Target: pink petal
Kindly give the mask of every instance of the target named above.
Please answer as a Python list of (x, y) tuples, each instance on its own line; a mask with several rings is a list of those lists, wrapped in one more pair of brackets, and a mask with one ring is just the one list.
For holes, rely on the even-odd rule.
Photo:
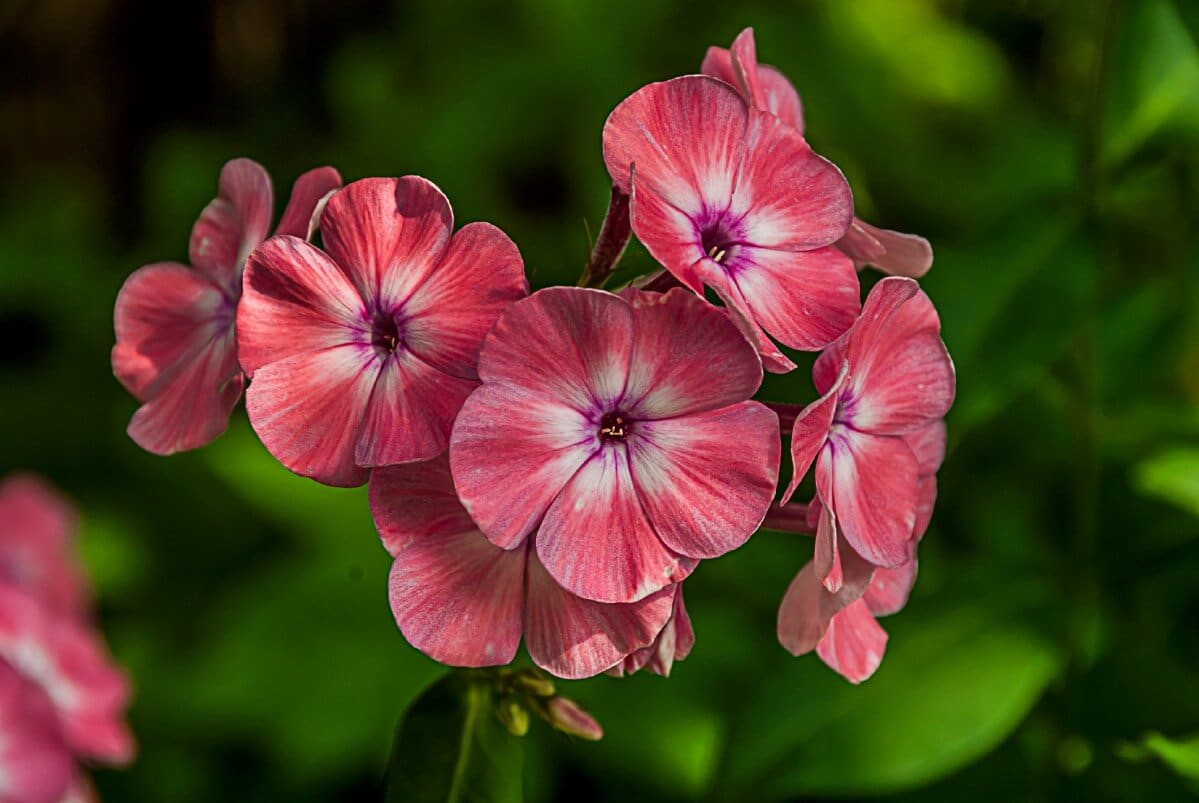
[[(802, 134), (804, 127), (803, 112), (800, 97), (791, 83), (779, 70), (771, 66), (758, 63), (756, 71), (761, 94), (761, 102), (758, 107), (773, 114)], [(735, 74), (730, 50), (710, 46), (701, 67), (701, 72), (736, 86), (740, 84)], [(744, 96), (749, 100), (742, 90)]]
[(777, 483), (779, 457), (781, 449), (777, 416), (758, 402), (747, 401), (717, 410), (663, 420), (637, 422), (627, 443), (632, 475), (645, 512), (661, 540), (673, 551), (695, 558), (715, 558), (741, 546), (759, 527), (772, 502)]
[(904, 439), (912, 450), (917, 459), (920, 475), (924, 476), (934, 474), (938, 471), (945, 457), (947, 441), (947, 429), (944, 420), (939, 420), (905, 435)]
[(732, 70), (743, 96), (748, 103), (759, 109), (765, 109), (765, 95), (759, 81), (759, 71), (752, 28), (745, 28), (734, 40), (730, 49)]
[(861, 220), (855, 217), (844, 237), (836, 243), (836, 247), (852, 260), (859, 269), (886, 255), (886, 250), (882, 243), (869, 231)]
[(694, 645), (695, 637), (691, 622), (683, 603), (683, 583), (676, 584), (676, 590), (672, 615), (652, 644), (631, 654), (610, 673), (619, 677), (628, 674), (632, 674), (644, 668), (663, 677), (669, 677), (675, 661), (684, 660), (689, 654)]
[(368, 404), (355, 451), (355, 461), (359, 466), (370, 467), (430, 459), (446, 449), (454, 419), (466, 399), (476, 386), (476, 382), (446, 375), (410, 352), (399, 350), (384, 358)]
[(593, 455), (578, 471), (547, 510), (536, 539), (537, 553), (546, 569), (566, 589), (587, 599), (603, 602), (636, 602), (681, 579), (695, 565), (667, 548), (653, 528), (640, 502), (625, 450), (619, 446), (605, 446)]
[(797, 574), (790, 584), (780, 605), (777, 621), (777, 636), (780, 644), (793, 655), (798, 656), (812, 651), (824, 636), (829, 622), (837, 610), (836, 598), (825, 589), (815, 571), (813, 563), (809, 562)]
[(708, 48), (701, 65), (701, 73), (721, 80), (733, 86), (737, 86), (737, 79), (732, 67), (731, 52), (727, 49), (713, 46)]
[(920, 478), (917, 490), (916, 519), (913, 529), (913, 540), (918, 543), (926, 533), (931, 521), (937, 496), (937, 481), (935, 475), (930, 474)]
[(905, 606), (917, 575), (917, 561), (913, 559), (894, 569), (877, 569), (871, 583), (863, 598), (871, 613), (876, 617), (894, 614)]
[(840, 376), (833, 386), (828, 389), (821, 398), (810, 404), (801, 411), (793, 425), (791, 437), (791, 456), (793, 464), (792, 478), (781, 499), (781, 504), (785, 504), (791, 499), (808, 472), (817, 455), (826, 442), (832, 425), (837, 406), (837, 398), (848, 374), (848, 366), (846, 362), (841, 366)]
[(672, 614), (675, 588), (667, 587), (639, 601), (625, 604), (609, 604), (583, 599), (562, 588), (546, 570), (535, 556), (531, 556), (528, 566), (528, 589), (525, 616), (525, 637), (530, 656), (537, 665), (556, 676), (566, 678), (584, 678), (599, 674), (619, 663), (632, 653), (651, 644)]
[(474, 527), (458, 534), (428, 534), (415, 537), (395, 557), (389, 580), (391, 607), (400, 630), (412, 645), (439, 662), (455, 666), (482, 667), (511, 663), (520, 642), (526, 549), (507, 551), (494, 546)]
[(924, 237), (878, 228), (855, 217), (850, 232), (836, 245), (859, 265), (870, 264), (891, 275), (918, 278), (926, 274), (932, 265), (933, 253), (929, 243)]
[(680, 210), (649, 190), (641, 193), (636, 181), (630, 203), (631, 213), (631, 225), (640, 240), (647, 245), (656, 260), (667, 267), (672, 275), (685, 286), (698, 293), (703, 293), (697, 266), (707, 262), (696, 244), (696, 228), (692, 217)]
[(386, 310), (401, 305), (433, 270), (449, 242), (453, 224), (453, 216), (448, 200), (432, 182), (417, 176), (406, 176), (401, 178), (369, 178), (353, 182), (330, 198), (322, 215), (320, 227), (325, 248), (369, 304)]
[(829, 474), (825, 471), (817, 471), (818, 500), (824, 502), (819, 506), (814, 548), (813, 564), (816, 575), (829, 592), (838, 595), (844, 603), (861, 597), (870, 585), (876, 566), (857, 553), (847, 541), (834, 514), (838, 502), (834, 499)]
[(252, 378), (259, 367), (303, 353), (355, 342), (368, 344), (370, 340), (368, 314), (360, 296), (338, 266), (316, 247), (296, 237), (284, 235), (268, 239), (250, 256), (244, 279), (244, 292), (237, 313), (239, 357), (243, 368)]
[(90, 600), (90, 588), (72, 550), (78, 518), (73, 506), (54, 489), (33, 474), (10, 474), (0, 485), (0, 564), (0, 582), (9, 582), (26, 589), (50, 609), (63, 615), (82, 617), (86, 615)]
[(536, 528), (550, 504), (591, 453), (597, 439), (595, 428), (581, 413), (555, 401), (509, 384), (485, 384), (473, 392), (458, 414), (450, 440), (450, 461), (456, 487), (467, 509), (486, 535), (497, 545), (509, 549), (516, 547)]
[(470, 223), (454, 235), (442, 259), (404, 306), (405, 327), (404, 338), (406, 346), (428, 363), (444, 373), (465, 379), (478, 379), (477, 362), (483, 340), (505, 307), (529, 294), (522, 259), (516, 245), (500, 230), (489, 223)]
[(796, 368), (796, 364), (783, 354), (757, 323), (741, 291), (725, 271), (721, 269), (714, 262), (705, 259), (697, 261), (695, 273), (724, 303), (726, 313), (739, 330), (757, 349), (765, 369), (774, 373), (787, 373)]
[(834, 506), (838, 524), (846, 539), (856, 552), (868, 561), (878, 566), (895, 567), (908, 560), (910, 540), (916, 517), (918, 467), (912, 451), (901, 438), (876, 435), (835, 427), (827, 449), (820, 454), (817, 465), (818, 485), (831, 482), (832, 501), (822, 492), (825, 504)]
[(417, 539), (451, 535), (477, 529), (456, 495), (446, 453), (431, 460), (377, 468), (371, 473), (369, 489), (370, 506), (376, 527), (388, 552), (394, 556), (408, 543)]
[(315, 209), (322, 198), (343, 186), (341, 177), (336, 169), (327, 166), (310, 170), (299, 176), (293, 186), (290, 198), (276, 229), (275, 235), (292, 235), (306, 240), (309, 236), (309, 230)]
[(877, 623), (863, 600), (858, 600), (834, 616), (817, 648), (817, 653), (823, 662), (856, 685), (871, 677), (881, 663), (887, 640), (887, 634)]
[(260, 367), (246, 395), (246, 408), (251, 423), (267, 450), (288, 469), (328, 485), (357, 487), (366, 481), (369, 472), (355, 463), (355, 451), (368, 402), (381, 368), (379, 358), (367, 345), (344, 345), (300, 354)]
[(43, 691), (5, 661), (0, 660), (0, 732), (5, 736), (0, 742), (0, 799), (9, 803), (59, 803), (67, 789), (74, 772), (74, 761), (68, 748), (63, 741), (52, 703)]
[(641, 294), (653, 297), (654, 304), (644, 299), (634, 312), (635, 336), (628, 380), (621, 405), (636, 418), (661, 418), (715, 410), (748, 399), (762, 382), (762, 367), (753, 347), (724, 313), (682, 287), (663, 294)]
[(627, 381), (634, 337), (634, 318), (631, 304), (605, 291), (552, 286), (506, 308), (485, 341), (479, 360), (479, 376), (485, 382), (500, 382), (522, 388), (549, 399), (554, 399), (582, 411), (608, 407), (621, 398)]
[(221, 171), (218, 197), (204, 209), (192, 230), (189, 246), (189, 259), (193, 267), (202, 272), (223, 288), (236, 292), (247, 256), (266, 237), (269, 230), (273, 208), (273, 192), (270, 177), (262, 166), (250, 159), (240, 158), (226, 163)]

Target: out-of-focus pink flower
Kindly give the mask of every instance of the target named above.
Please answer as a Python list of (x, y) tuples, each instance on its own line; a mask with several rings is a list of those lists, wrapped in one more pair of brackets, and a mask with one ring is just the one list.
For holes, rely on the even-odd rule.
[[(701, 71), (705, 74), (722, 80), (737, 88), (746, 101), (756, 108), (770, 112), (802, 134), (804, 129), (803, 111), (800, 97), (788, 79), (776, 68), (758, 63), (752, 28), (746, 28), (735, 39), (730, 49), (710, 47), (702, 63)], [(886, 273), (917, 278), (928, 272), (933, 260), (931, 245), (925, 238), (872, 226), (855, 216), (848, 230), (835, 245), (860, 269), (871, 264)]]
[(26, 474), (13, 474), (0, 481), (0, 581), (14, 584), (27, 590), (44, 604), (58, 613), (76, 617), (85, 617), (89, 607), (89, 589), (72, 550), (77, 521), (75, 512), (69, 501), (37, 477)]
[(428, 459), (445, 450), (454, 416), (478, 382), (475, 367), (480, 344), (503, 307), (528, 294), (521, 256), (506, 234), (488, 223), (472, 223), (454, 233), (451, 206), (440, 190), (424, 178), (409, 176), (401, 178), (373, 178), (354, 182), (332, 196), (320, 216), (324, 251), (293, 235), (271, 238), (250, 256), (237, 323), (241, 366), (253, 380), (246, 399), (250, 421), (267, 449), (290, 470), (330, 485), (351, 486), (363, 484), (371, 467)]
[(398, 626), (410, 643), (440, 663), (469, 667), (503, 665), (513, 660), (522, 636), (535, 664), (561, 678), (581, 678), (601, 673), (652, 642), (671, 616), (674, 586), (629, 604), (604, 604), (583, 599), (562, 588), (543, 567), (529, 538), (512, 550), (498, 548), (481, 533), (457, 498), (445, 454), (431, 461), (375, 469), (370, 479), (370, 503), (383, 544), (395, 558), (390, 577), (390, 602)]
[(131, 760), (135, 751), (134, 741), (123, 719), (130, 695), (129, 685), (123, 674), (112, 662), (103, 645), (93, 631), (70, 618), (56, 615), (41, 607), (36, 599), (23, 589), (0, 582), (0, 658), (45, 692), (52, 703), (67, 744), (77, 756), (113, 764), (122, 764)]
[(674, 662), (684, 660), (689, 654), (695, 642), (695, 634), (685, 607), (683, 597), (683, 584), (679, 582), (675, 594), (672, 615), (652, 644), (633, 653), (608, 672), (618, 677), (635, 673), (643, 668), (664, 677), (669, 677)]
[(854, 206), (848, 183), (835, 166), (812, 151), (798, 131), (769, 112), (749, 106), (732, 86), (707, 76), (687, 76), (641, 88), (615, 108), (604, 125), (603, 154), (615, 186), (631, 195), (632, 230), (656, 259), (690, 289), (701, 295), (706, 284), (739, 316), (770, 370), (784, 371), (794, 367), (765, 334), (792, 348), (817, 351), (849, 328), (860, 309), (859, 284), (851, 261), (832, 245), (846, 235)]
[(43, 690), (4, 660), (0, 660), (0, 800), (4, 803), (59, 803), (64, 798), (75, 772), (73, 757), (63, 740), (53, 704)]
[[(249, 159), (234, 159), (222, 167), (218, 197), (205, 208), (192, 230), (189, 248), (190, 268), (177, 262), (159, 262), (139, 268), (126, 281), (117, 298), (114, 317), (116, 344), (111, 352), (115, 377), (143, 404), (133, 416), (127, 432), (139, 446), (155, 454), (166, 455), (207, 445), (225, 430), (231, 410), (240, 397), (244, 382), (236, 354), (235, 313), (242, 290), (242, 274), (247, 256), (267, 235), (272, 215), (273, 193), (269, 176), (262, 166)], [(334, 168), (322, 167), (304, 174), (297, 180), (277, 233), (307, 236), (313, 210), (323, 196), (342, 183)]]
[(456, 488), (472, 518), (498, 548), (516, 549), (535, 533), (536, 554), (550, 575), (573, 594), (600, 602), (635, 602), (685, 578), (700, 559), (719, 556), (743, 544), (763, 521), (776, 483), (779, 449), (778, 416), (761, 404), (748, 400), (761, 382), (763, 368), (753, 348), (723, 313), (680, 287), (666, 294), (642, 293), (635, 303), (605, 292), (576, 288), (549, 288), (507, 308), (487, 338), (480, 355), (479, 375), (483, 383), (463, 405), (451, 437), (450, 458)]

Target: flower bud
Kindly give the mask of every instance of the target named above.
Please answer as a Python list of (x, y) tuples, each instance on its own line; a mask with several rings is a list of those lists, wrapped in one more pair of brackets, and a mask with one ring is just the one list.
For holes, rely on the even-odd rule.
[(498, 719), (508, 732), (516, 736), (524, 736), (529, 730), (529, 713), (517, 700), (510, 698), (505, 698), (497, 704), (496, 714)]
[(555, 693), (555, 686), (551, 680), (530, 670), (517, 672), (511, 679), (513, 687), (518, 691), (538, 697), (552, 697)]
[(568, 734), (592, 741), (600, 740), (603, 735), (602, 728), (596, 720), (576, 703), (568, 698), (560, 697), (554, 697), (549, 702), (547, 708), (547, 718), (554, 728)]

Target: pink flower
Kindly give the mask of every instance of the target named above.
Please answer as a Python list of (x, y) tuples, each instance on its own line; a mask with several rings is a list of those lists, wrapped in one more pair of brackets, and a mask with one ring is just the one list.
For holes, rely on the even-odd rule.
[(562, 588), (543, 567), (529, 538), (512, 550), (498, 548), (481, 533), (456, 496), (446, 455), (430, 461), (376, 469), (370, 479), (370, 504), (382, 541), (394, 558), (390, 579), (390, 604), (400, 630), (411, 644), (436, 660), (450, 665), (475, 667), (507, 664), (514, 658), (522, 635), (534, 663), (561, 678), (583, 678), (601, 673), (652, 642), (670, 618), (675, 591), (672, 586), (631, 604), (604, 604), (583, 599)]
[[(272, 214), (272, 185), (262, 166), (246, 158), (229, 161), (221, 171), (219, 195), (203, 210), (192, 231), (189, 252), (192, 269), (175, 262), (160, 262), (141, 267), (128, 278), (117, 297), (114, 320), (117, 341), (112, 351), (113, 374), (143, 404), (133, 416), (127, 432), (140, 447), (162, 456), (207, 445), (226, 429), (230, 412), (241, 394), (244, 380), (237, 361), (234, 319), (242, 287), (242, 273), (247, 255), (266, 237)], [(297, 180), (277, 232), (307, 236), (310, 219), (319, 199), (342, 182), (334, 169), (326, 167), (307, 172)]]
[(77, 617), (85, 616), (89, 607), (89, 591), (86, 580), (72, 552), (73, 540), (76, 527), (76, 513), (69, 502), (36, 476), (13, 473), (0, 484), (0, 582), (12, 583), (27, 590), (43, 604), (61, 614)]
[(44, 691), (5, 661), (0, 659), (0, 801), (7, 803), (61, 803), (75, 772), (73, 757), (63, 741), (53, 705)]
[(632, 602), (649, 596), (687, 576), (700, 558), (716, 557), (744, 544), (765, 517), (777, 479), (779, 436), (777, 416), (758, 402), (747, 401), (761, 382), (762, 368), (753, 348), (721, 312), (682, 288), (664, 294), (642, 293), (632, 302), (605, 292), (575, 288), (549, 288), (507, 308), (484, 343), (479, 362), (481, 385), (464, 404), (451, 437), (450, 460), (457, 490), (472, 518), (496, 546), (515, 550), (533, 536), (539, 561), (556, 581), (575, 595), (602, 602)]
[(804, 409), (793, 426), (791, 450), (796, 472), (782, 499), (789, 499), (815, 460), (817, 493), (828, 525), (818, 528), (815, 551), (816, 573), (830, 591), (837, 592), (845, 576), (839, 557), (842, 541), (871, 565), (894, 568), (910, 560), (920, 506), (930, 504), (927, 487), (921, 491), (921, 462), (913, 449), (915, 434), (938, 425), (955, 398), (953, 364), (940, 337), (940, 322), (930, 301), (911, 278), (885, 278), (871, 290), (859, 321), (817, 359), (812, 375), (821, 398)]
[[(774, 115), (802, 135), (804, 128), (803, 111), (799, 95), (785, 76), (775, 68), (757, 62), (752, 28), (746, 28), (735, 39), (730, 49), (710, 47), (700, 68), (704, 74), (720, 79), (737, 88), (747, 102)], [(934, 256), (930, 245), (923, 237), (878, 228), (854, 217), (849, 229), (835, 245), (861, 269), (868, 263), (889, 274), (918, 278), (928, 272)]]
[(834, 165), (814, 153), (797, 131), (768, 112), (750, 107), (729, 84), (704, 76), (688, 76), (643, 87), (616, 107), (606, 122), (603, 134), (604, 159), (616, 187), (631, 195), (631, 227), (651, 254), (687, 287), (701, 295), (706, 284), (732, 309), (765, 357), (769, 370), (784, 371), (794, 367), (776, 348), (766, 334), (793, 348), (817, 351), (849, 328), (860, 309), (859, 286), (852, 262), (832, 245), (846, 234), (854, 207), (848, 183)]
[(373, 178), (354, 182), (330, 198), (320, 218), (324, 251), (293, 235), (271, 238), (250, 256), (237, 323), (241, 365), (253, 381), (247, 393), (248, 418), (267, 449), (290, 470), (330, 485), (351, 486), (363, 484), (371, 467), (428, 459), (445, 450), (454, 416), (477, 384), (476, 361), (482, 339), (504, 307), (528, 293), (518, 248), (498, 228), (486, 223), (471, 223), (452, 235), (453, 218), (449, 202), (437, 187), (424, 178), (409, 176), (401, 178)]
[(683, 601), (683, 583), (677, 584), (671, 616), (652, 644), (635, 652), (611, 669), (608, 673), (618, 677), (633, 674), (644, 668), (663, 677), (669, 677), (674, 662), (684, 660), (689, 654), (694, 645), (695, 635)]

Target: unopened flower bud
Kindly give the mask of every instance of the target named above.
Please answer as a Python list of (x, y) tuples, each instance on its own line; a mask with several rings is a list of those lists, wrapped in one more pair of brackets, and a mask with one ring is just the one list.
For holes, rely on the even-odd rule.
[(496, 710), (497, 717), (506, 730), (516, 736), (523, 736), (529, 731), (529, 713), (516, 699), (507, 698), (500, 701)]
[(512, 679), (512, 684), (519, 691), (538, 697), (552, 697), (555, 693), (555, 686), (551, 680), (532, 671), (520, 671)]
[(600, 724), (587, 712), (572, 700), (562, 697), (555, 697), (549, 701), (547, 708), (547, 718), (554, 728), (568, 734), (592, 741), (601, 740), (603, 733)]

